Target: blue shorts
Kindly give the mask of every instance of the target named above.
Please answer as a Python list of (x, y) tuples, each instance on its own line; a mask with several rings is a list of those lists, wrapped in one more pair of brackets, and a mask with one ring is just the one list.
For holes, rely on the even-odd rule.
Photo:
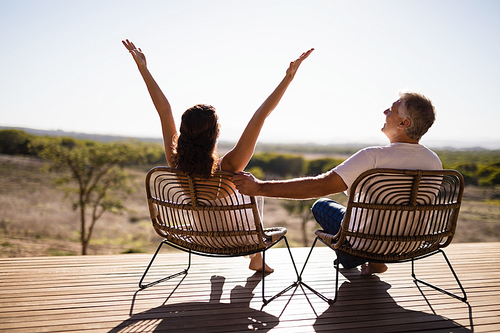
[[(342, 222), (347, 208), (334, 201), (326, 198), (321, 198), (314, 203), (311, 210), (318, 224), (327, 232), (334, 235), (341, 229)], [(367, 261), (363, 259), (345, 256), (337, 253), (337, 257), (344, 268), (350, 269), (363, 264)]]

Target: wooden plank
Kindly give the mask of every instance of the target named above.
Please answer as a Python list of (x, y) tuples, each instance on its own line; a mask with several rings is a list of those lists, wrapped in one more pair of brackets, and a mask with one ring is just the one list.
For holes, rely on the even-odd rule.
[[(467, 291), (470, 306), (426, 287), (421, 287), (422, 294), (412, 281), (410, 263), (389, 265), (389, 271), (379, 277), (361, 277), (356, 270), (342, 270), (337, 304), (330, 306), (306, 289), (293, 289), (261, 310), (262, 303), (260, 297), (262, 282), (247, 269), (248, 260), (243, 258), (218, 259), (195, 256), (189, 273), (182, 281), (178, 278), (139, 292), (137, 284), (151, 257), (143, 254), (112, 256), (30, 258), (0, 259), (0, 332), (117, 332), (138, 329), (142, 332), (167, 330), (172, 331), (236, 332), (254, 329), (275, 332), (317, 332), (337, 330), (344, 331), (399, 332), (407, 330), (470, 331), (472, 323), (475, 332), (492, 332), (500, 330), (500, 300), (497, 295), (500, 291), (500, 243), (482, 243), (478, 244), (453, 244), (446, 251), (453, 266)], [(334, 252), (322, 246), (314, 250), (303, 276), (306, 283), (332, 296), (335, 273), (332, 262), (335, 257)], [(294, 281), (294, 274), (286, 249), (272, 249), (267, 254), (268, 263), (277, 270), (266, 278), (266, 294), (276, 293)], [(455, 282), (441, 258), (435, 256), (418, 262), (418, 272), (438, 285), (458, 292)], [(184, 253), (170, 253), (160, 256), (159, 264), (152, 273), (152, 278), (161, 276), (158, 270), (179, 270), (184, 268), (187, 259)], [(310, 249), (304, 248), (292, 248), (299, 271)]]

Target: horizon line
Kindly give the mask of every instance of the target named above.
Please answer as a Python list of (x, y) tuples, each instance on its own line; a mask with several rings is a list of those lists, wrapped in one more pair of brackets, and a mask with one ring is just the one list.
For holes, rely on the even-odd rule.
[[(30, 134), (39, 135), (67, 136), (79, 138), (86, 138), (99, 137), (104, 141), (135, 139), (142, 141), (162, 142), (162, 137), (131, 136), (112, 134), (107, 134), (83, 132), (69, 131), (58, 129), (54, 129), (50, 130), (31, 128), (19, 126), (0, 126), (0, 130), (6, 130), (11, 129), (22, 130)], [(500, 150), (500, 139), (489, 140), (481, 139), (482, 140), (468, 141), (446, 140), (433, 140), (427, 141), (426, 146), (432, 147), (432, 149), (469, 150)], [(335, 143), (299, 142), (282, 142), (260, 141), (256, 145), (299, 146), (333, 147), (335, 146), (360, 147), (364, 147), (389, 144), (388, 143), (374, 142), (357, 142), (347, 141)], [(225, 140), (219, 142), (219, 146), (236, 144), (236, 140), (234, 141)]]

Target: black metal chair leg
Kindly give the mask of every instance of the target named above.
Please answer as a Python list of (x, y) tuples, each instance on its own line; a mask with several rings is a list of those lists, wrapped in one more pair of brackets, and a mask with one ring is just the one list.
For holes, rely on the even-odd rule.
[(304, 282), (302, 280), (302, 275), (304, 271), (312, 252), (315, 245), (318, 239), (324, 243), (328, 246), (323, 240), (317, 237), (316, 237), (312, 245), (303, 267), (299, 276), (298, 284), (305, 286), (307, 288), (317, 296), (324, 301), (331, 305), (336, 302), (337, 298), (338, 284), (339, 275), (339, 271), (338, 262), (335, 266), (336, 272), (335, 297), (331, 299), (322, 294)]
[(302, 275), (304, 271), (310, 257), (314, 247), (318, 239), (318, 237), (317, 236), (314, 240), (308, 255), (304, 264), (302, 268), (301, 272), (299, 276), (299, 281), (303, 280), (302, 279)]
[[(262, 294), (263, 306), (267, 305), (269, 303), (290, 290), (298, 285), (298, 281), (293, 282), (292, 284), (273, 296), (268, 299), (265, 298), (265, 276), (266, 274), (264, 268), (265, 270), (265, 254), (267, 250), (264, 250), (262, 253), (263, 258), (262, 281)], [(297, 278), (299, 280), (299, 276), (297, 268), (290, 249), (289, 245), (285, 236), (281, 237), (285, 242), (287, 248), (294, 268)], [(278, 240), (276, 243), (280, 242)]]
[(451, 264), (443, 250), (439, 249), (438, 251), (441, 252), (451, 271), (457, 283), (461, 290), (462, 291), (463, 297), (431, 284), (416, 277), (414, 266), (414, 260), (412, 260), (412, 276), (414, 279), (414, 281), (421, 283), (436, 290), (455, 298), (456, 298), (464, 302), (467, 302), (467, 296), (465, 291), (459, 279), (451, 265)]
[(183, 274), (187, 274), (191, 264), (191, 251), (189, 251), (189, 255), (188, 264), (187, 268), (179, 272), (157, 280), (143, 285), (143, 281), (146, 276), (162, 246), (167, 243), (163, 240), (158, 247), (152, 258), (141, 279), (139, 282), (139, 285), (140, 289), (145, 289), (157, 284), (171, 279)]

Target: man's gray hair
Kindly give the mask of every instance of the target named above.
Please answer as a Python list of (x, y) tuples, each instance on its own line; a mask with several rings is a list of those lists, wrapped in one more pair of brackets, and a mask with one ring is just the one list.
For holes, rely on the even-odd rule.
[(421, 94), (413, 92), (402, 92), (399, 94), (401, 103), (398, 109), (400, 117), (410, 120), (410, 126), (405, 129), (405, 134), (412, 139), (416, 140), (420, 140), (421, 138), (434, 123), (436, 116), (435, 109), (430, 100)]

